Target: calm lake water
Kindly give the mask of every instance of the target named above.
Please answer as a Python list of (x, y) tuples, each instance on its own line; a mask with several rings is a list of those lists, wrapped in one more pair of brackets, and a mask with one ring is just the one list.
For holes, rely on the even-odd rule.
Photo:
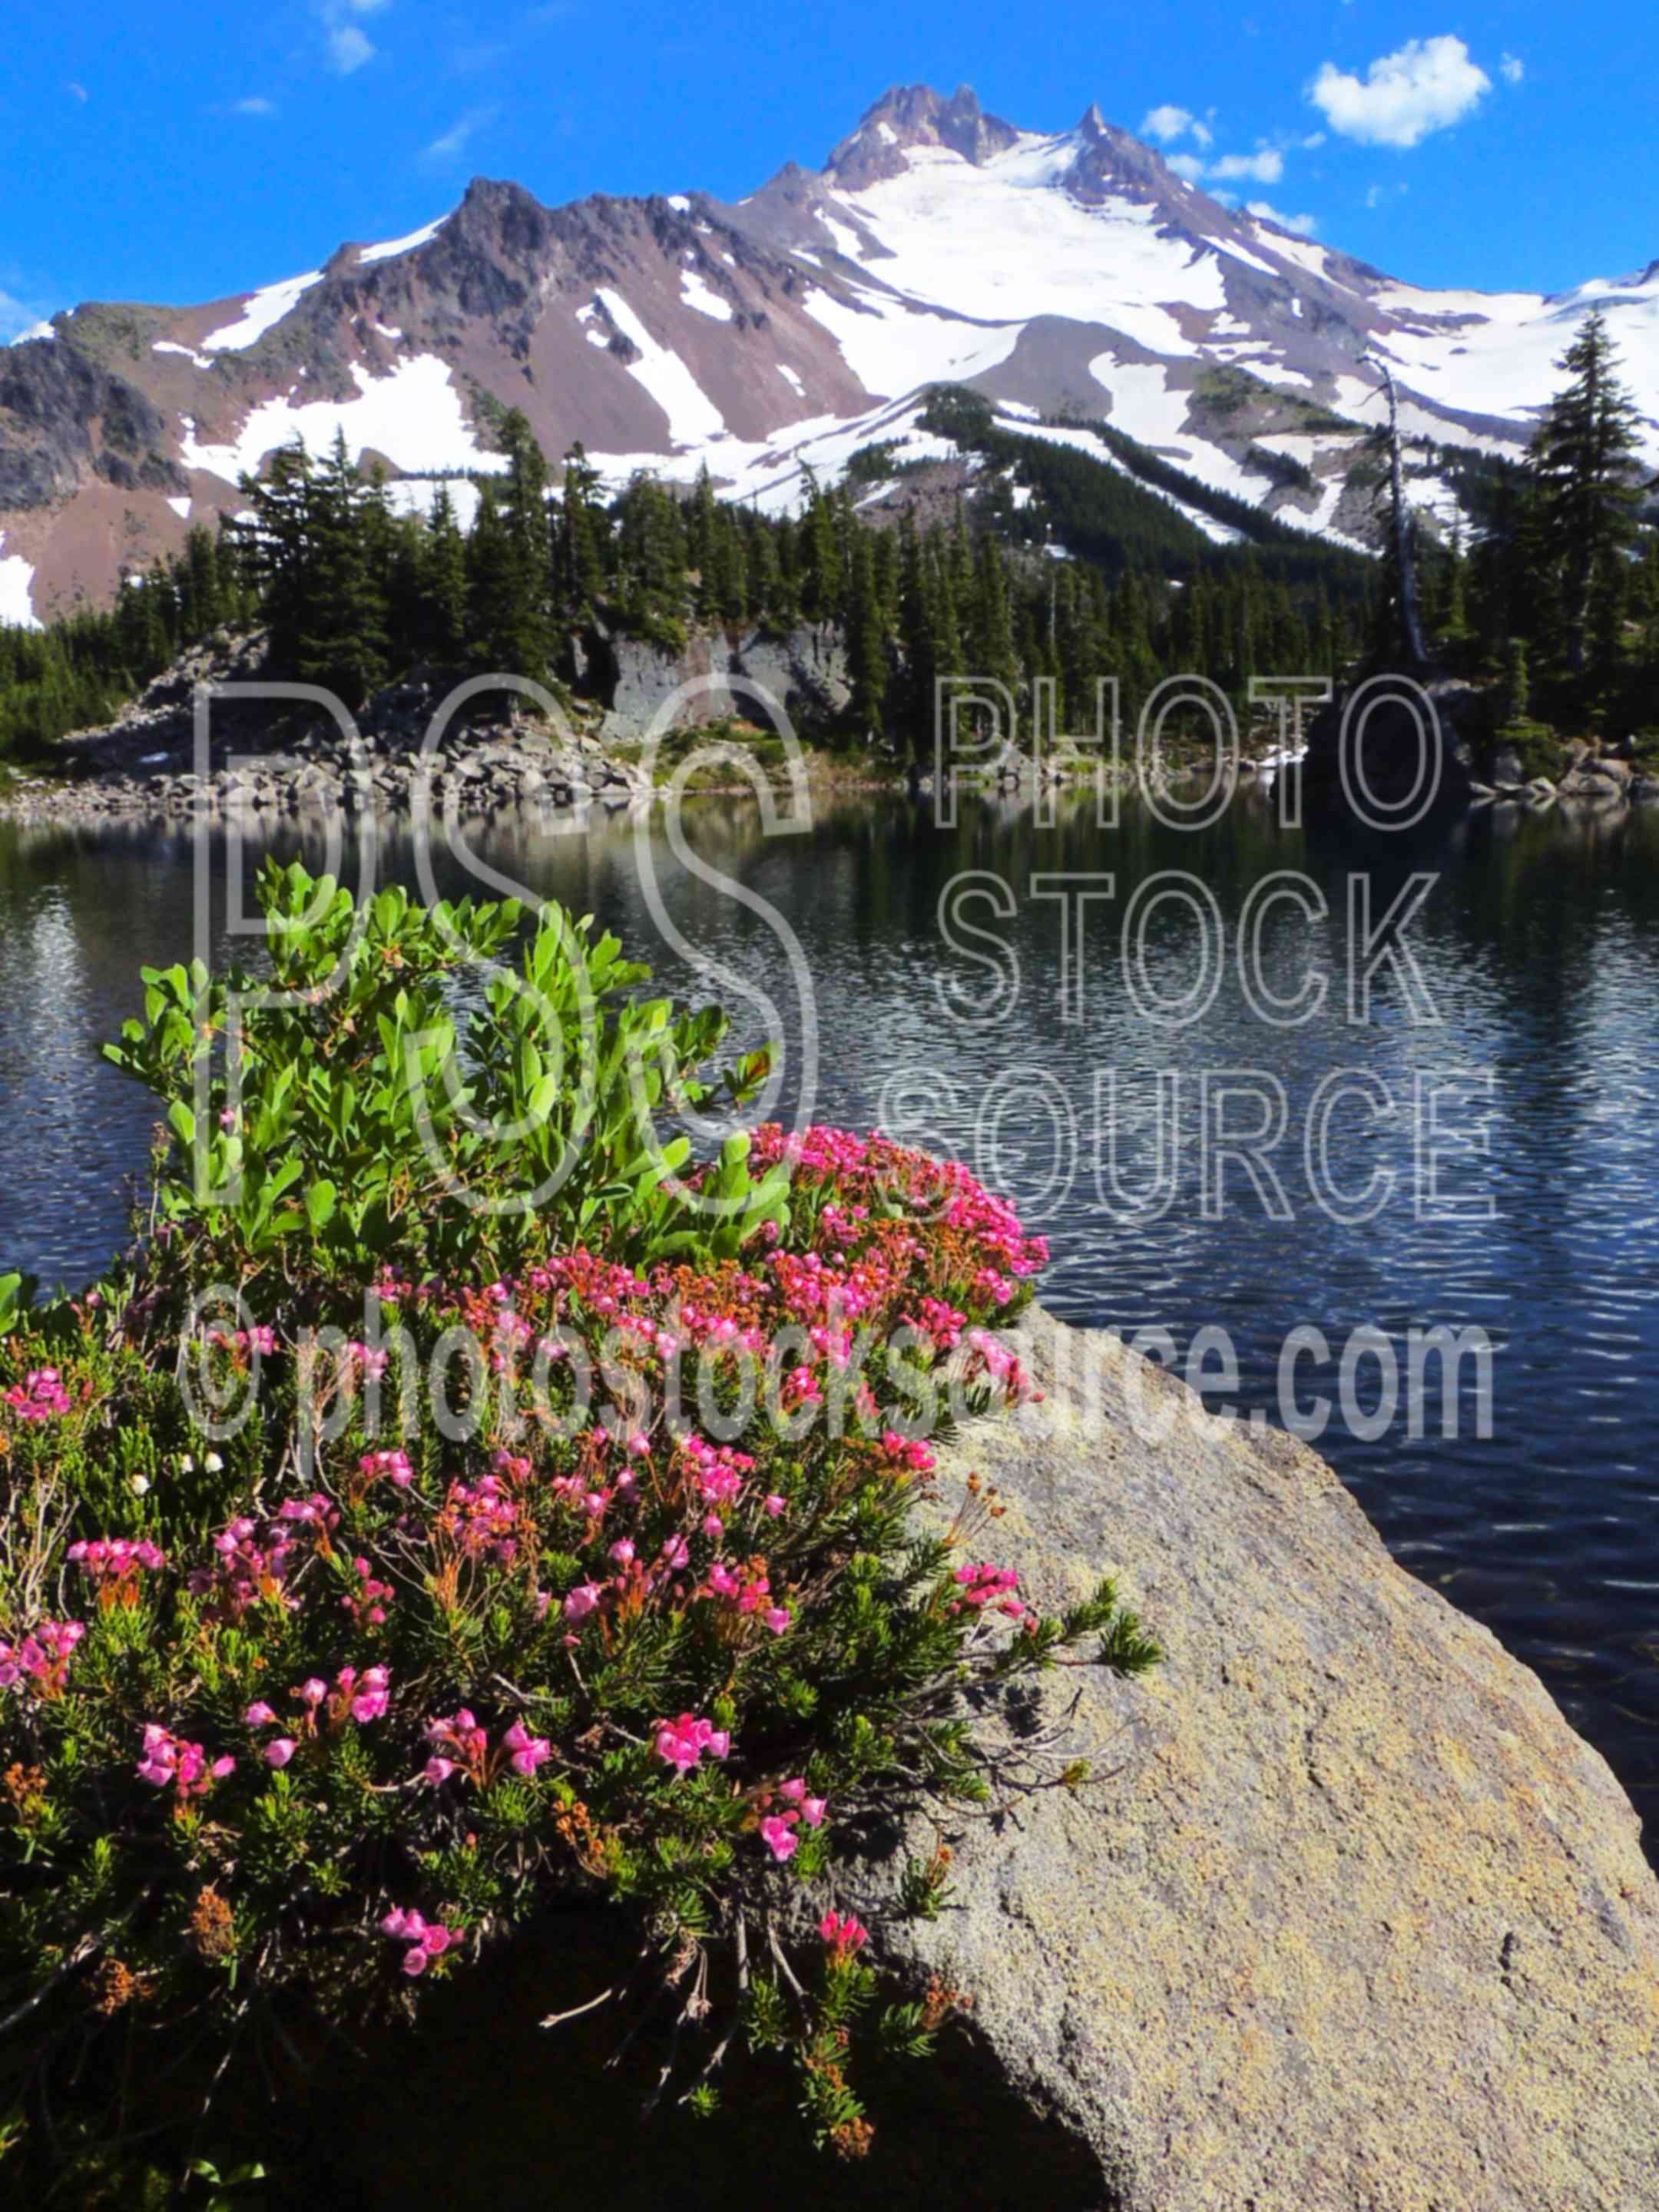
[[(682, 854), (661, 830), (496, 828), (477, 849), (505, 878), (603, 920), (681, 992), (724, 1000), (756, 1042), (777, 1021), (792, 1042), (788, 1097), (800, 1096), (802, 1018), (784, 923), (815, 987), (817, 1114), (858, 1125), (914, 1117), (913, 1135), (965, 1158), (1046, 1229), (1055, 1255), (1042, 1295), (1067, 1317), (1123, 1330), (1167, 1328), (1182, 1358), (1197, 1329), (1223, 1328), (1237, 1350), (1237, 1407), (1276, 1409), (1278, 1361), (1287, 1331), (1312, 1324), (1333, 1347), (1331, 1367), (1302, 1369), (1302, 1398), (1335, 1394), (1335, 1358), (1352, 1331), (1368, 1327), (1402, 1347), (1413, 1328), (1481, 1327), (1494, 1346), (1492, 1436), (1478, 1437), (1468, 1390), (1455, 1438), (1431, 1400), (1428, 1435), (1411, 1437), (1404, 1413), (1368, 1440), (1334, 1425), (1320, 1441), (1400, 1560), (1484, 1621), (1538, 1671), (1659, 1829), (1659, 823), (1651, 814), (1596, 827), (1486, 815), (1411, 858), (1280, 828), (1258, 794), (1206, 834), (1182, 836), (1137, 816), (1118, 832), (1097, 829), (1086, 805), (1046, 831), (1014, 810), (966, 809), (954, 830), (903, 803), (823, 807), (809, 834), (766, 835), (755, 809), (712, 801), (688, 816)], [(137, 965), (191, 955), (197, 858), (188, 835), (0, 828), (0, 1263), (79, 1283), (119, 1243), (152, 1120), (148, 1099), (99, 1060), (96, 1048), (137, 1005)], [(1209, 884), (1227, 927), (1229, 960), (1202, 1020), (1180, 1030), (1151, 1024), (1133, 1006), (1119, 958), (1121, 919), (1139, 884), (1162, 870), (1189, 870)], [(1266, 1070), (1282, 1084), (1290, 1133), (1273, 1155), (1292, 1219), (1273, 1218), (1242, 1167), (1227, 1173), (1222, 1218), (1201, 1203), (1199, 1080), (1205, 1071)], [(1438, 878), (1408, 934), (1437, 1024), (1420, 1021), (1385, 974), (1361, 1024), (1347, 1018), (1346, 878), (1366, 870), (1379, 917), (1413, 866)], [(1326, 1004), (1304, 1027), (1271, 1027), (1247, 1000), (1232, 954), (1243, 902), (1265, 876), (1293, 868), (1322, 887), (1330, 915), (1311, 925), (1280, 903), (1262, 933), (1267, 986), (1288, 1001), (1314, 960), (1331, 975)], [(1343, 1226), (1316, 1205), (1303, 1155), (1309, 1108), (1339, 1068), (1361, 1071), (1392, 1121), (1351, 1093), (1328, 1123), (1328, 1176), (1349, 1194), (1392, 1170), (1395, 1192), (1375, 1218)], [(1106, 1163), (1105, 1071), (1117, 1071), (1118, 1171), (1129, 1194), (1153, 1182), (1157, 1071), (1184, 1077), (1176, 1199), (1158, 1218), (1133, 1218), (1115, 1195)], [(952, 950), (940, 930), (941, 890), (965, 870), (1006, 881), (1013, 912), (1000, 921), (984, 897), (962, 915), (1018, 957), (1018, 1002), (991, 1022), (1006, 952)], [(1413, 1086), (1456, 1075), (1486, 1085), (1446, 1094), (1438, 1209), (1462, 1218), (1419, 1219), (1413, 1203)], [(1116, 900), (1084, 913), (1080, 994), (1061, 999), (1061, 904), (1032, 894), (1032, 876), (1112, 875)], [(1148, 927), (1148, 982), (1172, 1000), (1196, 975), (1193, 925), (1166, 901)], [(224, 852), (206, 854), (215, 952), (228, 948)], [(374, 856), (380, 879), (416, 880), (408, 842), (388, 840)], [(445, 891), (470, 888), (453, 858), (437, 871)], [(1362, 1411), (1376, 1401), (1376, 1360), (1362, 1370)]]

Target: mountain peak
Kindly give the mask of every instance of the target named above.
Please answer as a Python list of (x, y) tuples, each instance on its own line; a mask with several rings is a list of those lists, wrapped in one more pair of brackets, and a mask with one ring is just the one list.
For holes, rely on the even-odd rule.
[(825, 173), (840, 189), (855, 191), (902, 172), (907, 152), (918, 148), (939, 146), (980, 167), (1018, 142), (1019, 134), (1013, 125), (984, 112), (972, 86), (962, 84), (948, 100), (927, 84), (892, 87), (866, 112), (855, 131), (832, 151), (825, 166)]
[(1083, 115), (1078, 128), (1078, 135), (1086, 140), (1094, 141), (1108, 135), (1110, 128), (1097, 102), (1091, 102)]

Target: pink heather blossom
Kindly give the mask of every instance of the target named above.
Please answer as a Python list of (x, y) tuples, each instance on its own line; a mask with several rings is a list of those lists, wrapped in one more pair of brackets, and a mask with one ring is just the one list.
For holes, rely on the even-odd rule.
[(348, 1702), (348, 1709), (353, 1720), (362, 1725), (384, 1717), (389, 1705), (389, 1675), (387, 1668), (376, 1665), (366, 1670), (360, 1678), (353, 1668), (343, 1668), (337, 1678), (336, 1689)]
[(780, 1517), (787, 1509), (787, 1501), (782, 1496), (774, 1493), (767, 1497), (763, 1503), (763, 1509), (768, 1515), (775, 1519)]
[(205, 1795), (216, 1781), (222, 1779), (234, 1770), (235, 1759), (225, 1755), (210, 1763), (202, 1745), (177, 1739), (158, 1723), (150, 1723), (143, 1730), (143, 1757), (136, 1771), (137, 1778), (159, 1789), (174, 1784), (181, 1799)]
[(760, 1821), (759, 1833), (778, 1863), (785, 1863), (794, 1855), (799, 1846), (799, 1838), (795, 1835), (789, 1816), (771, 1815)]
[(41, 1423), (64, 1416), (70, 1410), (70, 1401), (62, 1385), (58, 1369), (50, 1367), (27, 1372), (23, 1382), (4, 1393), (0, 1401), (13, 1409), (21, 1421)]
[(801, 1809), (802, 1816), (807, 1826), (816, 1828), (822, 1825), (827, 1808), (827, 1800), (822, 1798), (808, 1797), (802, 1800)]
[(141, 1572), (159, 1571), (166, 1567), (166, 1557), (152, 1541), (112, 1538), (79, 1541), (70, 1547), (65, 1557), (100, 1586), (125, 1584), (135, 1588)]
[(44, 1698), (56, 1698), (64, 1688), (74, 1652), (86, 1633), (84, 1625), (77, 1621), (63, 1622), (43, 1621), (16, 1647), (0, 1641), (0, 1690), (10, 1689), (27, 1679), (35, 1695)]
[(435, 1754), (428, 1759), (423, 1771), (423, 1778), (430, 1784), (437, 1786), (447, 1780), (456, 1771), (455, 1761)]
[(819, 1923), (818, 1934), (838, 1958), (845, 1958), (862, 1948), (868, 1937), (868, 1929), (854, 1917), (850, 1914), (840, 1918), (832, 1910), (826, 1911)]
[(264, 1756), (267, 1764), (274, 1769), (283, 1769), (292, 1759), (298, 1747), (295, 1739), (283, 1737), (273, 1740), (265, 1747)]
[(795, 1778), (781, 1783), (780, 1795), (788, 1802), (799, 1805), (805, 1795), (806, 1784), (804, 1778)]
[(602, 1587), (590, 1581), (572, 1589), (565, 1598), (562, 1609), (565, 1619), (573, 1623), (582, 1621), (599, 1607), (604, 1594)]
[(384, 1449), (363, 1455), (358, 1461), (358, 1472), (371, 1480), (386, 1478), (400, 1489), (407, 1489), (413, 1482), (413, 1469), (406, 1452), (401, 1449)]
[(698, 1765), (705, 1750), (712, 1758), (721, 1761), (728, 1756), (731, 1741), (729, 1732), (714, 1729), (711, 1722), (684, 1712), (676, 1721), (662, 1723), (655, 1735), (655, 1747), (658, 1756), (683, 1773)]
[(411, 1978), (423, 1973), (432, 1959), (447, 1951), (459, 1938), (461, 1931), (439, 1923), (428, 1923), (414, 1910), (392, 1909), (379, 1923), (382, 1932), (390, 1939), (410, 1944), (401, 1962), (401, 1971)]
[(313, 1677), (303, 1683), (295, 1693), (303, 1703), (313, 1709), (322, 1704), (328, 1695), (328, 1684), (320, 1679)]
[(538, 1767), (551, 1756), (551, 1747), (547, 1740), (531, 1736), (520, 1719), (511, 1726), (503, 1738), (504, 1746), (511, 1754), (511, 1765), (515, 1771), (525, 1778), (533, 1777)]
[(246, 1724), (251, 1728), (259, 1728), (276, 1723), (278, 1717), (270, 1705), (263, 1701), (256, 1701), (248, 1707), (244, 1717)]
[(623, 1538), (610, 1547), (608, 1556), (614, 1563), (624, 1566), (631, 1563), (636, 1556), (635, 1547), (631, 1540)]
[(765, 1625), (774, 1635), (782, 1635), (791, 1626), (792, 1616), (789, 1609), (781, 1607), (773, 1607), (766, 1611), (763, 1617)]

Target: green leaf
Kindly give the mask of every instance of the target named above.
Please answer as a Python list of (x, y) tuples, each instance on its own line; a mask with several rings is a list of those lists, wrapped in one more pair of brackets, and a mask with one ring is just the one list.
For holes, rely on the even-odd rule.
[(337, 1194), (335, 1186), (325, 1179), (308, 1186), (305, 1194), (306, 1211), (313, 1232), (320, 1233), (333, 1218), (337, 1209)]

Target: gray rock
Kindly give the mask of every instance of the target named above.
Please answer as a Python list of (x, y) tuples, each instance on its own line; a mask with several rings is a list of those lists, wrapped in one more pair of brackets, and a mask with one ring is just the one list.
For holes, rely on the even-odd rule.
[[(1206, 1422), (1189, 1392), (1103, 1334), (1076, 1332), (1036, 1315), (1024, 1330), (1044, 1403), (971, 1430), (943, 1456), (937, 1519), (950, 1519), (970, 1468), (996, 1486), (1005, 1515), (974, 1540), (973, 1554), (1016, 1566), (1034, 1600), (1053, 1609), (1110, 1569), (1165, 1649), (1164, 1664), (1139, 1683), (1068, 1673), (1048, 1710), (1066, 1716), (1065, 1744), (1095, 1759), (1099, 1786), (1048, 1789), (955, 1833), (954, 1898), (933, 1923), (892, 1917), (905, 1853), (928, 1857), (937, 1832), (919, 1818), (898, 1854), (863, 1863), (844, 1882), (844, 1899), (875, 1923), (886, 1960), (918, 1982), (936, 1972), (970, 1994), (971, 2067), (1044, 2118), (1021, 2203), (1100, 2212), (1642, 2212), (1659, 2205), (1659, 1887), (1640, 1853), (1638, 1817), (1601, 1758), (1575, 1735), (1536, 1678), (1481, 1628), (1396, 1565), (1328, 1467), (1288, 1436)], [(939, 2143), (940, 2203), (981, 2201), (949, 2190), (954, 2154), (948, 2128)], [(1079, 1377), (1099, 1381), (1099, 1419)]]

